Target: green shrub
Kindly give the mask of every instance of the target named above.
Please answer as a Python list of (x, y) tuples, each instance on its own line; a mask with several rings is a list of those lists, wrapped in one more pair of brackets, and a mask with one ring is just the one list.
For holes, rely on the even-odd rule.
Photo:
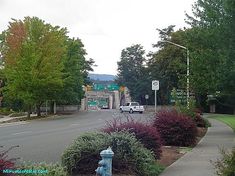
[[(33, 176), (37, 175), (50, 176), (68, 176), (67, 172), (66, 172), (64, 167), (63, 167), (58, 164), (54, 164), (38, 163), (24, 163), (20, 168), (21, 171), (26, 171), (29, 173), (22, 173), (18, 175), (23, 176)], [(34, 172), (36, 173), (31, 173)]]
[(100, 159), (99, 152), (100, 154), (101, 150), (106, 149), (108, 145), (106, 144), (108, 135), (104, 133), (100, 133), (96, 132), (97, 133), (86, 133), (77, 138), (63, 153), (62, 156), (62, 165), (66, 167), (67, 171), (71, 174), (72, 173), (79, 173), (83, 174), (90, 173), (94, 173), (94, 171), (97, 167), (98, 162)]
[(16, 112), (14, 113), (13, 113), (9, 116), (11, 117), (15, 117), (26, 116), (28, 114), (24, 112)]
[(14, 112), (14, 111), (8, 108), (0, 108), (0, 114), (2, 115), (6, 115), (6, 116)]
[(194, 101), (190, 100), (189, 108), (185, 107), (187, 106), (179, 105), (177, 106), (177, 110), (183, 114), (189, 117), (193, 120), (197, 127), (202, 127), (207, 128), (211, 126), (210, 122), (206, 119), (201, 116), (201, 112), (202, 113), (199, 109), (196, 108), (195, 103)]
[(114, 132), (110, 134), (110, 140), (113, 152), (114, 152), (113, 165), (113, 171), (117, 173), (121, 171), (120, 170), (124, 168), (128, 170), (134, 171), (137, 175), (146, 175), (151, 176), (149, 175), (155, 176), (159, 174), (162, 170), (162, 169), (159, 165), (155, 164), (155, 160), (153, 152), (143, 147), (143, 145), (136, 139), (135, 135), (130, 133), (126, 131), (123, 131), (119, 132)]
[(134, 135), (129, 133), (126, 131), (121, 131), (119, 132), (114, 132), (109, 134), (100, 132), (87, 133), (77, 138), (64, 152), (62, 156), (62, 165), (66, 167), (68, 172), (71, 174), (94, 174), (96, 169), (98, 165), (98, 161), (101, 160), (100, 153), (102, 150), (106, 149), (110, 146), (114, 152), (113, 163), (113, 173), (136, 173), (137, 175), (150, 176), (156, 176), (163, 170), (159, 165), (155, 164), (155, 160), (152, 152), (145, 148), (143, 146), (135, 137)]
[(219, 176), (234, 176), (235, 174), (235, 148), (232, 148), (234, 149), (230, 152), (226, 152), (225, 150), (221, 150), (222, 158), (218, 160), (215, 162), (216, 174)]
[(211, 124), (208, 119), (202, 117), (204, 121), (205, 125), (204, 127), (206, 128), (211, 127)]

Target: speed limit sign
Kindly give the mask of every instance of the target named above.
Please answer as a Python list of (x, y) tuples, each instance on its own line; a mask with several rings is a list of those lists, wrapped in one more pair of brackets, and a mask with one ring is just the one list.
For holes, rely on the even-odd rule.
[(159, 90), (159, 81), (157, 80), (153, 80), (152, 83), (152, 90)]

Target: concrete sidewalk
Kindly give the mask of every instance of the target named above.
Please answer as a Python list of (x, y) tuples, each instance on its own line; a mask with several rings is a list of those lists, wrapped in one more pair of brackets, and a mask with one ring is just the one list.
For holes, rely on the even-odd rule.
[[(26, 116), (27, 115), (15, 117), (11, 117), (9, 116), (11, 115), (7, 116), (0, 117), (0, 125), (2, 123), (6, 123), (11, 121), (17, 119), (25, 118)], [(36, 114), (32, 114), (29, 116), (33, 117), (37, 115)]]
[(235, 145), (235, 134), (231, 128), (221, 122), (218, 121), (213, 119), (209, 119), (212, 125), (212, 127), (208, 128), (208, 132), (205, 136), (193, 150), (189, 152), (166, 169), (160, 176), (215, 176), (215, 170), (213, 165), (212, 162), (217, 160), (217, 159), (221, 157), (219, 149), (222, 148), (231, 150)]
[(2, 123), (10, 121), (14, 119), (21, 118), (23, 117), (12, 117), (8, 116), (4, 116), (0, 118), (0, 123)]

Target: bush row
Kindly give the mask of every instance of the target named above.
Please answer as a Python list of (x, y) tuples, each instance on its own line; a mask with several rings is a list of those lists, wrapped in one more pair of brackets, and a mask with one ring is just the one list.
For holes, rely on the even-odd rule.
[[(7, 159), (6, 156), (9, 150), (2, 151), (0, 154), (0, 160), (1, 172), (5, 169), (24, 172), (19, 175), (25, 176), (29, 176), (37, 174), (40, 174), (48, 176), (65, 176), (73, 174), (90, 174), (94, 175), (96, 169), (98, 165), (98, 161), (100, 160), (100, 152), (110, 146), (115, 154), (113, 160), (113, 173), (130, 174), (136, 175), (151, 176), (156, 176), (160, 174), (163, 169), (160, 165), (156, 164), (153, 152), (145, 148), (136, 138), (134, 134), (127, 131), (119, 131), (110, 133), (98, 132), (86, 133), (77, 138), (64, 152), (62, 156), (62, 166), (57, 164), (35, 163), (25, 163), (20, 166), (15, 167), (15, 159)], [(1, 173), (0, 175), (7, 175), (14, 176), (18, 174)], [(44, 173), (34, 173), (39, 171)]]
[(128, 118), (123, 122), (119, 119), (115, 119), (111, 121), (107, 122), (106, 126), (102, 129), (102, 132), (96, 133), (88, 133), (83, 135), (76, 139), (72, 145), (62, 154), (62, 163), (70, 174), (83, 174), (92, 173), (97, 168), (97, 164), (100, 159), (99, 152), (110, 146), (115, 154), (113, 160), (113, 172), (118, 173), (121, 171), (128, 171), (128, 173), (133, 172), (138, 175), (157, 175), (161, 170), (158, 165), (154, 164), (154, 160), (160, 158), (162, 144), (166, 145), (183, 146), (191, 146), (195, 144), (197, 132), (197, 125), (193, 119), (182, 113), (175, 110), (161, 110), (156, 115), (152, 124), (152, 125), (147, 124)]
[(33, 176), (37, 175), (50, 176), (68, 176), (68, 173), (67, 173), (65, 168), (58, 164), (54, 164), (38, 163), (24, 163), (21, 167), (20, 165), (20, 170), (22, 171), (26, 170), (26, 173), (22, 173), (18, 175), (21, 176)]
[(201, 116), (202, 112), (200, 109), (196, 108), (195, 103), (190, 101), (191, 102), (189, 106), (190, 107), (186, 107), (182, 105), (178, 105), (177, 107), (178, 111), (179, 112), (191, 118), (195, 123), (197, 127), (202, 127), (206, 128), (211, 126), (210, 122), (206, 119)]
[[(62, 155), (62, 166), (56, 164), (54, 165), (49, 165), (41, 163), (39, 164), (25, 164), (20, 168), (24, 169), (35, 170), (46, 170), (49, 172), (44, 175), (53, 176), (65, 176), (68, 174), (94, 174), (94, 170), (97, 168), (100, 157), (100, 152), (110, 146), (114, 152), (113, 165), (113, 173), (120, 173), (125, 174), (125, 172), (129, 174), (140, 175), (146, 176), (157, 175), (161, 172), (162, 167), (155, 163), (155, 159), (159, 159), (161, 155), (161, 145), (190, 146), (194, 145), (196, 141), (197, 127), (198, 126), (206, 127), (206, 123), (204, 119), (202, 119), (199, 113), (191, 115), (186, 111), (183, 113), (176, 110), (165, 110), (158, 111), (152, 123), (153, 124), (146, 124), (130, 118), (123, 122), (119, 119), (114, 119), (108, 122), (101, 132), (86, 133), (77, 138), (64, 152)], [(0, 170), (10, 166), (14, 168), (14, 160), (6, 160), (6, 163), (0, 160)], [(31, 176), (28, 172), (25, 174)]]

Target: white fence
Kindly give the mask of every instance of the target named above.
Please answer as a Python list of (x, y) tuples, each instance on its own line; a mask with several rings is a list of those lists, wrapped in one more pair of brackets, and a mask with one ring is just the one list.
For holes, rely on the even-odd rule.
[[(158, 105), (156, 108), (157, 111), (163, 109), (173, 109), (174, 107), (175, 106), (163, 105)], [(145, 111), (152, 112), (156, 111), (155, 110), (155, 106), (153, 105), (146, 105), (148, 106), (144, 105)]]
[[(76, 112), (80, 110), (80, 105), (57, 105), (56, 108), (56, 112)], [(51, 111), (50, 110), (50, 107), (45, 108), (47, 107), (41, 107), (41, 111), (44, 112), (48, 111), (47, 112)]]

